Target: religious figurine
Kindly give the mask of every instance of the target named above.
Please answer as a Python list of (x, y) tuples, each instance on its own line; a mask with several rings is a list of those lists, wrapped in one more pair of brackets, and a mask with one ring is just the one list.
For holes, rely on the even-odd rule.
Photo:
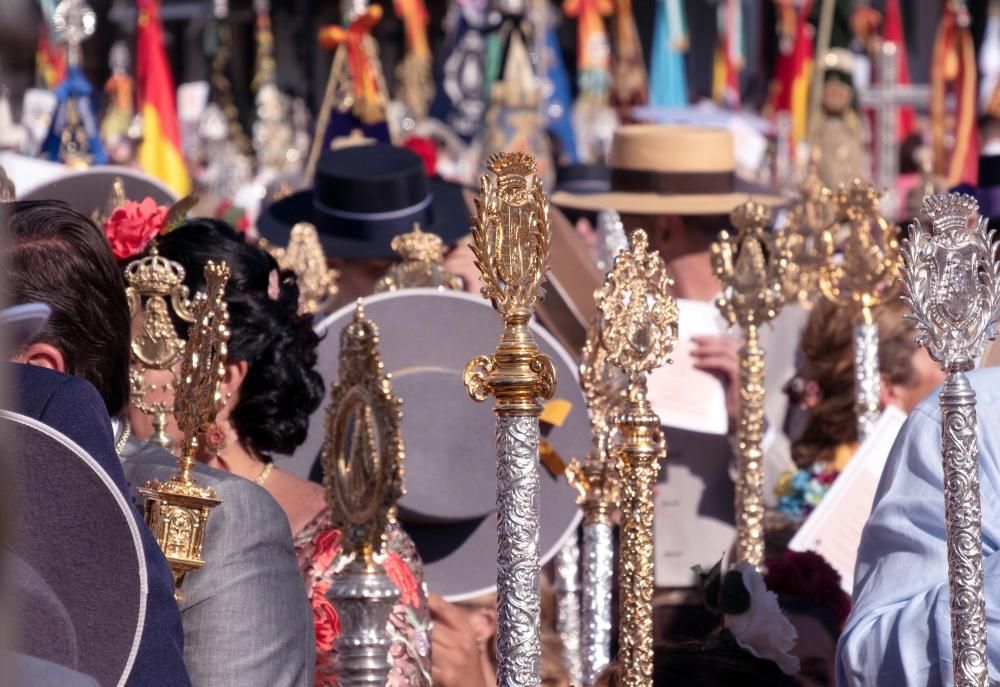
[(810, 127), (809, 141), (821, 151), (818, 167), (819, 177), (827, 187), (836, 188), (859, 177), (868, 178), (870, 165), (864, 144), (864, 130), (856, 109), (855, 98), (852, 76), (852, 59), (848, 50), (834, 49), (826, 57), (826, 67), (821, 99), (822, 110)]
[(101, 124), (101, 136), (107, 148), (109, 158), (112, 163), (119, 165), (129, 165), (134, 159), (138, 140), (141, 136), (141, 123), (137, 120), (134, 105), (134, 81), (129, 73), (131, 57), (127, 45), (122, 41), (118, 41), (112, 47), (109, 58), (111, 73), (104, 88), (108, 103)]

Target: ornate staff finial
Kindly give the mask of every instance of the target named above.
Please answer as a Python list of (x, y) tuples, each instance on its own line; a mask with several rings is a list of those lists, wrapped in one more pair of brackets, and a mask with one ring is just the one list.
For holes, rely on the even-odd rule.
[(229, 333), (229, 318), (224, 293), (230, 274), (227, 264), (209, 262), (204, 269), (206, 291), (196, 295), (192, 308), (193, 317), (181, 364), (180, 382), (174, 395), (174, 412), (178, 426), (185, 436), (184, 446), (178, 459), (178, 472), (165, 483), (150, 481), (139, 490), (146, 498), (145, 517), (172, 569), (175, 581), (175, 597), (179, 603), (182, 598), (180, 587), (187, 572), (200, 568), (204, 563), (201, 554), (209, 511), (220, 502), (214, 489), (197, 486), (191, 473), (204, 435), (214, 422), (222, 401), (221, 384), (225, 371)]
[(379, 355), (379, 329), (366, 315), (359, 299), (354, 317), (340, 334), (339, 379), (331, 389), (326, 421), (326, 434), (321, 456), (324, 471), (324, 486), (334, 525), (343, 532), (343, 550), (353, 558), (332, 584), (327, 596), (341, 615), (342, 631), (336, 642), (338, 657), (338, 679), (345, 687), (384, 684), (391, 666), (389, 656), (391, 639), (385, 629), (392, 608), (400, 595), (381, 564), (387, 531), (394, 518), (395, 504), (403, 493), (404, 448), (401, 431), (401, 401), (393, 394), (390, 377), (385, 372)]
[(625, 386), (620, 374), (608, 363), (607, 353), (600, 342), (600, 332), (596, 320), (589, 329), (580, 367), (580, 381), (591, 413), (592, 449), (582, 464), (574, 458), (567, 469), (567, 477), (578, 492), (578, 502), (584, 514), (582, 568), (582, 642), (581, 651), (583, 684), (591, 686), (611, 660), (613, 548), (611, 513), (618, 506), (620, 490), (618, 467), (609, 452), (611, 421), (623, 405)]
[[(174, 443), (165, 430), (174, 408), (162, 399), (178, 386), (179, 380), (176, 368), (185, 347), (185, 341), (179, 337), (173, 323), (171, 312), (182, 322), (193, 323), (196, 317), (187, 288), (184, 284), (185, 272), (180, 264), (159, 255), (154, 241), (147, 256), (129, 264), (125, 271), (126, 295), (131, 318), (139, 317), (139, 326), (132, 338), (130, 349), (130, 374), (131, 402), (134, 407), (151, 417), (153, 433), (149, 440), (171, 451)], [(150, 370), (169, 371), (171, 380), (160, 387), (147, 382)]]
[(289, 270), (295, 273), (300, 292), (299, 309), (300, 314), (314, 314), (322, 312), (330, 306), (338, 291), (338, 271), (327, 267), (327, 259), (315, 227), (311, 223), (299, 222), (292, 227), (287, 248), (278, 247), (261, 240), (261, 246), (273, 256), (282, 270)]
[(95, 33), (97, 20), (96, 14), (85, 0), (61, 0), (55, 8), (52, 15), (52, 24), (58, 41), (67, 45), (67, 62), (69, 66), (79, 67), (81, 63), (81, 44)]
[(539, 416), (543, 408), (539, 401), (553, 397), (557, 378), (551, 359), (540, 353), (528, 325), (535, 304), (542, 296), (550, 239), (547, 202), (537, 175), (534, 158), (524, 153), (497, 153), (488, 158), (488, 169), (496, 179), (487, 174), (482, 176), (472, 246), (484, 285), (481, 292), (503, 319), (503, 332), (494, 354), (475, 357), (465, 368), (464, 381), (471, 398), (482, 402), (490, 393), (496, 397), (498, 472), (497, 506), (498, 518), (498, 684), (507, 687), (537, 687), (540, 683), (540, 615), (538, 530), (539, 524)]
[(831, 227), (836, 219), (837, 211), (833, 192), (824, 186), (817, 170), (818, 148), (814, 148), (806, 175), (798, 189), (799, 198), (788, 210), (786, 224), (778, 236), (780, 248), (788, 257), (784, 280), (784, 290), (786, 301), (797, 300), (804, 308), (811, 308), (819, 294), (819, 277), (829, 256), (823, 242), (823, 233)]
[(628, 249), (621, 252), (598, 295), (601, 339), (610, 363), (623, 370), (628, 377), (627, 402), (613, 420), (622, 442), (611, 449), (617, 457), (621, 484), (621, 532), (620, 557), (621, 619), (619, 656), (623, 685), (651, 685), (653, 649), (652, 615), (653, 573), (653, 485), (666, 450), (659, 419), (650, 405), (646, 393), (646, 374), (667, 363), (675, 345), (678, 331), (678, 306), (670, 291), (673, 283), (660, 254), (650, 250), (646, 233), (637, 229), (630, 237)]
[(443, 266), (445, 247), (443, 242), (437, 234), (421, 231), (419, 224), (414, 224), (413, 231), (396, 236), (391, 243), (391, 248), (401, 257), (401, 262), (393, 266), (386, 275), (379, 280), (375, 288), (375, 292), (392, 291), (407, 288), (437, 288), (441, 290), (461, 290), (463, 285), (460, 276), (444, 271)]
[[(879, 395), (878, 328), (874, 321), (873, 309), (892, 295), (894, 284), (899, 274), (898, 247), (893, 228), (878, 210), (880, 191), (875, 187), (856, 178), (851, 185), (840, 187), (835, 196), (838, 209), (838, 221), (823, 232), (822, 238), (827, 258), (820, 273), (819, 289), (830, 301), (842, 305), (855, 304), (861, 308), (861, 322), (856, 324), (854, 346), (858, 432), (860, 441), (869, 435), (879, 415)], [(839, 245), (842, 260), (834, 260), (834, 253)], [(839, 241), (840, 234), (847, 237)]]
[(984, 687), (987, 683), (987, 635), (983, 581), (979, 457), (976, 436), (976, 394), (964, 372), (973, 368), (987, 341), (995, 337), (1000, 316), (1000, 269), (994, 232), (988, 231), (986, 219), (978, 216), (978, 203), (971, 197), (955, 193), (943, 193), (924, 198), (922, 211), (932, 222), (928, 230), (916, 219), (902, 248), (904, 299), (912, 309), (919, 334), (917, 340), (947, 374), (939, 397), (941, 409), (943, 476), (947, 538), (954, 684), (959, 687)]
[(736, 494), (737, 539), (735, 561), (760, 566), (764, 558), (763, 444), (764, 426), (764, 351), (760, 348), (759, 327), (777, 316), (784, 302), (784, 277), (786, 258), (779, 250), (774, 235), (767, 231), (772, 213), (764, 206), (749, 201), (732, 212), (731, 221), (736, 233), (723, 230), (712, 247), (712, 263), (723, 286), (723, 294), (717, 301), (718, 307), (731, 326), (739, 326), (746, 338), (739, 352), (741, 407), (737, 434), (738, 460)]

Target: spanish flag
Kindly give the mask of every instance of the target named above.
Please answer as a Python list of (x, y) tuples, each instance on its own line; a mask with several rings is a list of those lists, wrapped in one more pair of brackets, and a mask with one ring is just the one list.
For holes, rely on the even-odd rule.
[(137, 0), (138, 20), (136, 71), (138, 109), (142, 116), (143, 128), (143, 139), (138, 152), (139, 163), (144, 171), (168, 185), (177, 195), (183, 197), (190, 191), (191, 183), (181, 151), (179, 127), (176, 108), (175, 86), (164, 49), (162, 27), (159, 12), (159, 0)]
[[(775, 111), (787, 112), (791, 123), (791, 149), (794, 151), (798, 144), (806, 140), (809, 93), (814, 61), (813, 30), (808, 20), (812, 5), (811, 0), (806, 0), (790, 22), (792, 33), (787, 45), (779, 52), (776, 69)], [(791, 6), (791, 12), (797, 12)]]

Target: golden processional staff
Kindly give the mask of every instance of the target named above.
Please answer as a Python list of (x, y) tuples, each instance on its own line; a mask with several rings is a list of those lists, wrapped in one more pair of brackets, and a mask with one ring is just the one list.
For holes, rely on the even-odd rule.
[(611, 660), (612, 590), (614, 549), (611, 516), (619, 501), (619, 478), (617, 466), (609, 452), (610, 422), (624, 400), (624, 386), (620, 384), (607, 360), (607, 353), (601, 344), (599, 326), (595, 320), (589, 331), (580, 366), (580, 381), (590, 409), (593, 445), (583, 464), (574, 459), (567, 468), (567, 477), (578, 492), (578, 502), (583, 512), (581, 667), (583, 685), (591, 687)]
[(547, 203), (533, 156), (523, 153), (498, 153), (490, 156), (486, 166), (491, 174), (482, 175), (472, 245), (484, 285), (481, 292), (503, 319), (503, 332), (494, 354), (474, 357), (464, 369), (464, 383), (472, 399), (483, 402), (490, 393), (496, 397), (497, 476), (498, 574), (497, 682), (500, 687), (536, 687), (540, 686), (539, 501), (539, 416), (543, 410), (539, 400), (551, 399), (556, 387), (555, 369), (550, 359), (540, 353), (528, 326), (536, 302), (541, 298), (550, 240)]
[[(856, 408), (858, 419), (858, 438), (861, 442), (870, 434), (880, 414), (880, 387), (878, 349), (878, 328), (873, 316), (873, 309), (885, 301), (893, 289), (898, 273), (898, 248), (893, 228), (878, 210), (880, 190), (856, 178), (851, 185), (839, 189), (835, 197), (839, 210), (839, 221), (823, 232), (823, 240), (827, 257), (820, 275), (820, 289), (827, 299), (841, 305), (854, 304), (861, 307), (861, 321), (856, 324), (854, 341)], [(838, 245), (842, 248), (840, 260), (833, 258)], [(846, 237), (841, 242), (838, 232), (846, 232)]]
[(150, 481), (138, 490), (146, 497), (145, 517), (173, 572), (175, 583), (175, 597), (179, 603), (182, 598), (180, 587), (187, 572), (200, 568), (204, 563), (201, 554), (209, 510), (220, 503), (214, 490), (196, 485), (192, 471), (201, 441), (209, 427), (213, 424), (222, 400), (220, 387), (224, 376), (229, 336), (229, 319), (227, 306), (223, 298), (230, 271), (226, 264), (209, 262), (204, 269), (205, 291), (197, 294), (192, 305), (193, 322), (189, 328), (180, 375), (180, 382), (175, 392), (174, 413), (178, 426), (186, 438), (178, 459), (178, 472), (166, 482)]
[(712, 247), (712, 263), (723, 286), (723, 294), (716, 303), (730, 326), (739, 326), (744, 336), (744, 343), (739, 352), (741, 405), (738, 429), (736, 434), (738, 457), (735, 509), (737, 520), (737, 536), (735, 562), (746, 562), (759, 567), (764, 561), (764, 510), (763, 463), (765, 357), (759, 338), (759, 326), (775, 318), (783, 305), (785, 256), (778, 252), (774, 235), (767, 230), (771, 217), (770, 209), (751, 201), (733, 211), (730, 218), (736, 233), (724, 230)]
[(401, 401), (393, 395), (391, 383), (379, 356), (379, 330), (366, 315), (359, 300), (353, 320), (340, 334), (339, 380), (331, 389), (323, 451), (324, 485), (334, 525), (343, 533), (343, 551), (352, 558), (326, 594), (338, 612), (342, 630), (336, 641), (338, 682), (345, 687), (368, 687), (385, 684), (391, 665), (389, 655), (391, 640), (386, 627), (392, 609), (400, 595), (382, 565), (387, 530), (394, 518), (395, 505), (402, 494), (404, 447), (401, 432)]
[(629, 247), (616, 257), (614, 266), (598, 294), (601, 340), (611, 364), (622, 369), (628, 378), (627, 398), (622, 409), (614, 418), (614, 428), (620, 436), (620, 443), (611, 449), (618, 460), (621, 484), (621, 530), (619, 584), (621, 590), (619, 648), (622, 682), (625, 687), (651, 687), (653, 650), (652, 597), (654, 584), (653, 523), (653, 485), (659, 471), (659, 463), (667, 454), (659, 419), (647, 399), (647, 373), (667, 363), (677, 339), (678, 306), (670, 291), (672, 284), (662, 257), (649, 249), (646, 232), (637, 229), (630, 237)]
[(832, 191), (824, 186), (818, 174), (819, 148), (815, 148), (805, 176), (798, 188), (798, 198), (788, 209), (786, 223), (777, 237), (781, 245), (779, 249), (787, 255), (784, 277), (784, 293), (786, 302), (797, 301), (803, 308), (810, 309), (820, 296), (819, 277), (829, 257), (823, 243), (823, 233), (829, 229), (836, 219), (836, 208), (834, 204)]
[(955, 687), (984, 687), (987, 683), (987, 642), (983, 580), (979, 459), (976, 438), (976, 395), (965, 373), (975, 367), (975, 359), (982, 354), (987, 341), (995, 337), (1000, 310), (1000, 270), (994, 233), (987, 230), (987, 220), (979, 216), (977, 200), (962, 194), (946, 193), (925, 197), (921, 212), (932, 221), (926, 230), (917, 219), (911, 227), (911, 237), (903, 242), (903, 271), (904, 300), (910, 305), (919, 331), (918, 341), (947, 374), (939, 396), (941, 412), (943, 475), (947, 535), (953, 674)]

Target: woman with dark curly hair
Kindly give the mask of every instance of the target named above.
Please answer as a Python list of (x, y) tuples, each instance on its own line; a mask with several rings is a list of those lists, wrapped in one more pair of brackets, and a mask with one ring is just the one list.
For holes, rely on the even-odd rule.
[[(323, 487), (274, 466), (273, 454), (289, 454), (306, 439), (309, 416), (320, 406), (324, 393), (322, 376), (315, 370), (319, 338), (312, 328), (312, 317), (298, 313), (299, 291), (294, 273), (280, 271), (271, 255), (247, 242), (226, 223), (204, 219), (188, 221), (155, 242), (160, 255), (181, 265), (185, 271), (185, 283), (192, 294), (204, 289), (203, 269), (209, 261), (225, 262), (232, 272), (224, 294), (230, 317), (228, 356), (222, 387), (223, 402), (199, 457), (202, 462), (253, 481), (268, 491), (285, 513), (290, 526), (306, 588), (313, 609), (317, 654), (316, 685), (323, 687), (336, 685), (334, 642), (341, 628), (335, 610), (324, 595), (344, 563), (340, 548), (340, 532), (333, 526)], [(385, 569), (401, 593), (400, 602), (390, 618), (389, 629), (393, 639), (393, 685), (423, 685), (429, 683), (428, 637), (429, 616), (422, 581), (422, 566), (411, 540), (397, 527), (389, 533)], [(131, 408), (132, 429), (140, 439), (148, 437), (153, 429), (147, 416)], [(186, 323), (177, 322), (179, 336), (186, 337)], [(175, 422), (167, 428), (180, 441)]]

